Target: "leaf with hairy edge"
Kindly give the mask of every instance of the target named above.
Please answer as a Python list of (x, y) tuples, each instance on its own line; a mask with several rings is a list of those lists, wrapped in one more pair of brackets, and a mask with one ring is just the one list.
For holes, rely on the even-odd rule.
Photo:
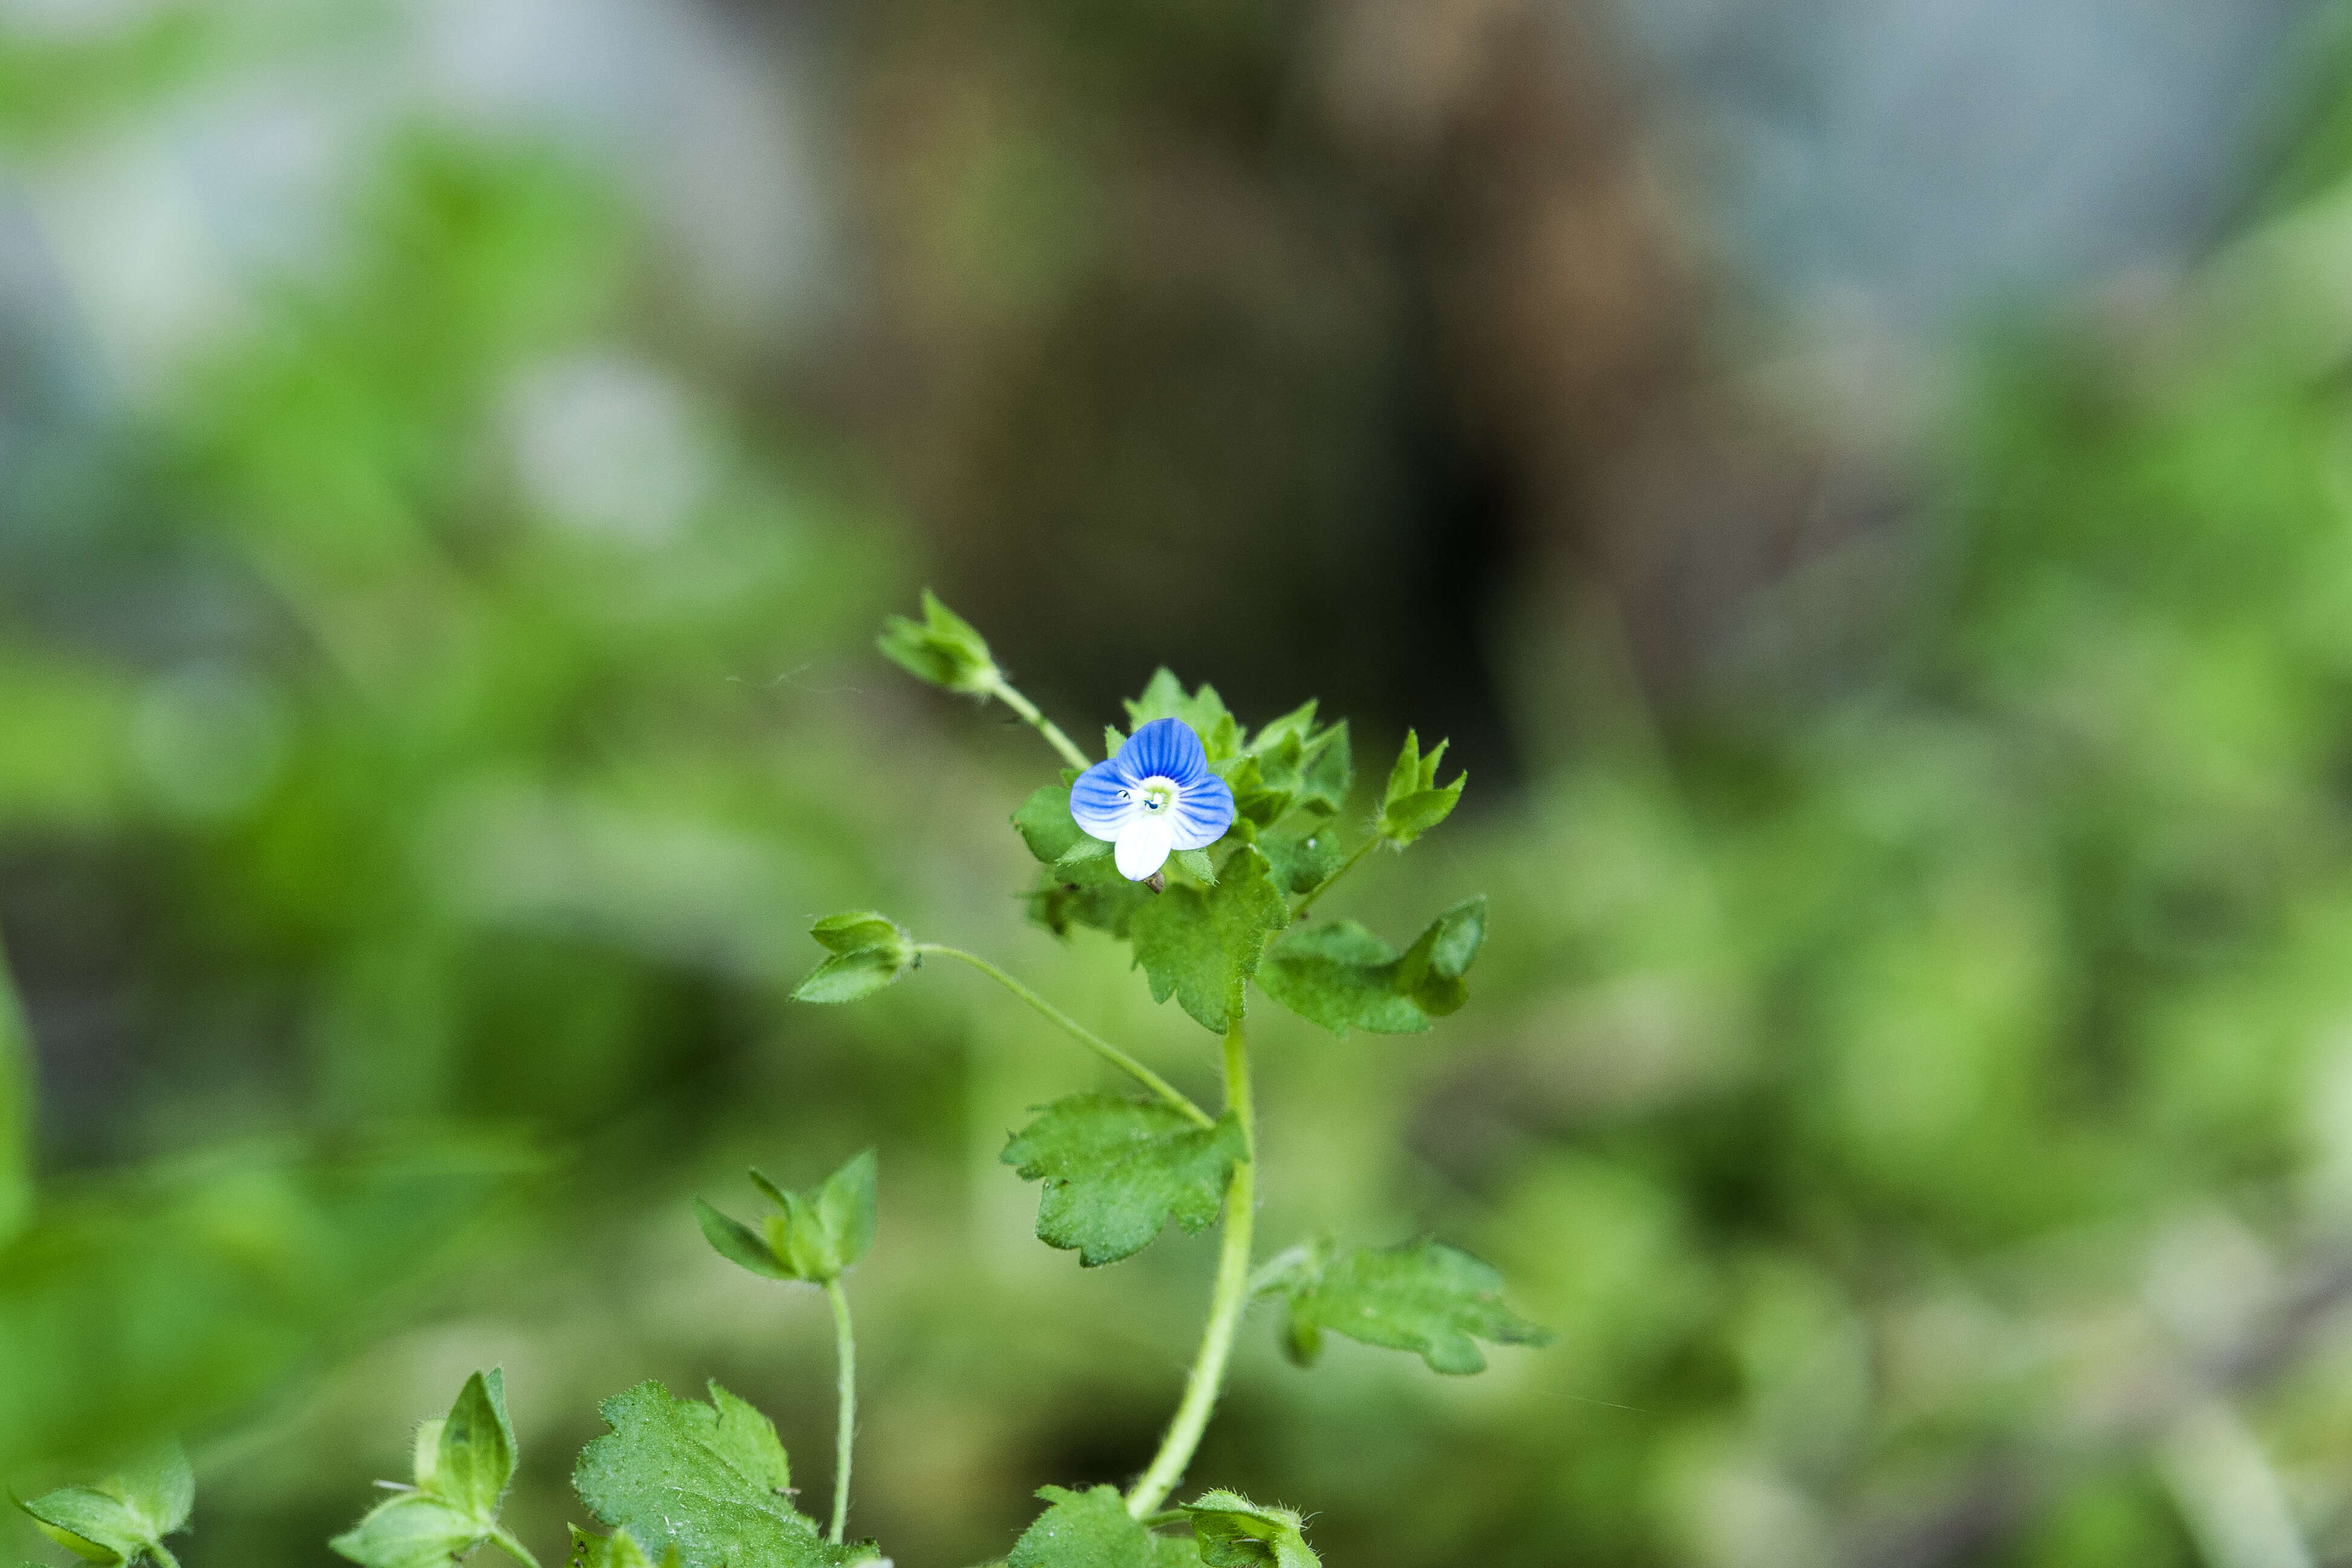
[(1360, 924), (1348, 921), (1331, 922), (1283, 940), (1267, 955), (1257, 982), (1265, 993), (1292, 1011), (1344, 1038), (1350, 1027), (1379, 1033), (1414, 1033), (1428, 1030), (1431, 1019), (1458, 1011), (1467, 998), (1465, 976), (1484, 941), (1486, 905), (1483, 896), (1464, 901), (1442, 913), (1402, 955)]
[(516, 1446), (504, 1399), (501, 1371), (495, 1368), (470, 1375), (437, 1435), (432, 1480), (433, 1489), (455, 1507), (484, 1519), (494, 1519), (515, 1468)]
[(877, 647), (887, 658), (919, 679), (965, 694), (983, 694), (992, 690), (1001, 676), (986, 641), (971, 625), (948, 608), (930, 590), (924, 590), (921, 599), (924, 619), (919, 622), (898, 615), (887, 617)]
[(811, 1003), (837, 1004), (860, 999), (898, 981), (914, 966), (917, 956), (911, 934), (887, 917), (872, 911), (852, 911), (826, 917), (812, 925), (811, 935), (832, 953), (793, 991), (794, 999)]
[(431, 1494), (420, 1491), (394, 1496), (374, 1508), (352, 1529), (332, 1539), (329, 1544), (335, 1552), (367, 1568), (444, 1568), (488, 1538), (490, 1526)]
[(1434, 1241), (1423, 1240), (1387, 1249), (1356, 1249), (1339, 1255), (1325, 1243), (1299, 1248), (1260, 1289), (1287, 1297), (1290, 1310), (1286, 1343), (1294, 1359), (1306, 1365), (1319, 1352), (1321, 1330), (1337, 1331), (1368, 1344), (1417, 1352), (1436, 1373), (1475, 1374), (1487, 1364), (1475, 1340), (1507, 1344), (1542, 1345), (1552, 1340), (1549, 1331), (1516, 1315), (1503, 1304), (1500, 1272), (1464, 1251)]
[(1181, 1538), (1158, 1535), (1129, 1515), (1118, 1490), (1100, 1485), (1082, 1493), (1048, 1486), (1036, 1494), (1050, 1505), (1022, 1536), (1007, 1560), (1007, 1568), (1182, 1568), (1201, 1562), (1194, 1545)]
[(1034, 856), (1046, 866), (1039, 882), (1028, 898), (1030, 919), (1062, 936), (1074, 925), (1084, 925), (1124, 939), (1132, 912), (1152, 895), (1142, 885), (1127, 880), (1117, 872), (1111, 845), (1083, 833), (1070, 815), (1068, 782), (1039, 786), (1013, 815), (1012, 821)]
[(18, 1505), (51, 1540), (85, 1559), (102, 1563), (127, 1563), (145, 1554), (170, 1562), (163, 1539), (185, 1529), (194, 1507), (194, 1477), (184, 1452), (174, 1441), (156, 1447), (100, 1483), (56, 1489)]
[(1031, 1125), (1011, 1140), (1000, 1157), (1024, 1179), (1044, 1182), (1036, 1229), (1039, 1238), (1056, 1248), (1079, 1251), (1082, 1267), (1096, 1267), (1129, 1258), (1154, 1241), (1171, 1216), (1188, 1233), (1198, 1233), (1214, 1221), (1234, 1165), (1246, 1155), (1239, 1122), (1229, 1113), (1205, 1129), (1163, 1101), (1082, 1094), (1050, 1104)]
[(1376, 829), (1381, 837), (1400, 846), (1410, 844), (1452, 814), (1466, 782), (1466, 773), (1457, 774), (1452, 784), (1439, 787), (1434, 776), (1449, 742), (1443, 741), (1424, 756), (1420, 751), (1416, 733), (1410, 730), (1388, 780)]
[(647, 1382), (603, 1402), (599, 1412), (612, 1431), (586, 1445), (573, 1471), (575, 1490), (598, 1521), (608, 1528), (627, 1531), (646, 1552), (676, 1550), (683, 1568), (829, 1568), (850, 1558), (824, 1542), (815, 1524), (792, 1505), (788, 1460), (772, 1425), (762, 1414), (712, 1382), (709, 1404), (674, 1398), (659, 1382)]
[(1229, 1008), (1241, 985), (1256, 973), (1267, 936), (1288, 923), (1288, 904), (1271, 880), (1269, 862), (1255, 847), (1243, 846), (1224, 862), (1218, 884), (1206, 889), (1173, 885), (1135, 911), (1129, 923), (1137, 962), (1145, 969), (1155, 1002), (1175, 995), (1185, 1012), (1207, 1028), (1222, 1034), (1229, 1026)]
[(1204, 684), (1189, 697), (1173, 673), (1163, 667), (1157, 670), (1140, 697), (1124, 703), (1130, 721), (1130, 733), (1146, 723), (1160, 718), (1177, 718), (1191, 727), (1202, 741), (1209, 763), (1213, 767), (1235, 756), (1242, 749), (1242, 730), (1213, 687)]
[(1256, 1504), (1234, 1491), (1219, 1489), (1206, 1493), (1182, 1509), (1194, 1525), (1201, 1562), (1210, 1568), (1319, 1568), (1319, 1559), (1305, 1542), (1302, 1517), (1292, 1510)]

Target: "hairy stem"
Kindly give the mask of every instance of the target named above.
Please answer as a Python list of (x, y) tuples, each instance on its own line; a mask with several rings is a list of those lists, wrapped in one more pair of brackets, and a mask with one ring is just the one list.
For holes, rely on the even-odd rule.
[(1247, 1300), (1255, 1203), (1255, 1124), (1248, 1057), (1238, 987), (1231, 1005), (1231, 1024), (1223, 1042), (1227, 1107), (1241, 1123), (1245, 1156), (1235, 1167), (1226, 1194), (1223, 1244), (1208, 1321), (1181, 1402), (1157, 1455), (1127, 1500), (1128, 1513), (1139, 1521), (1154, 1513), (1181, 1479), (1199, 1446), (1222, 1388), (1238, 1324)]
[[(494, 1527), (489, 1539), (490, 1542), (519, 1563), (526, 1564), (528, 1568), (540, 1568), (535, 1556), (518, 1540), (502, 1527)], [(169, 1568), (178, 1568), (176, 1563)]]
[(1309, 910), (1328, 890), (1358, 865), (1382, 839), (1375, 833), (1355, 850), (1345, 862), (1305, 894), (1290, 914), (1293, 922), (1304, 918)]
[(32, 1186), (31, 1173), (33, 1054), (31, 1038), (5, 950), (0, 945), (0, 1240), (13, 1234), (24, 1221), (31, 1206)]
[(1083, 1045), (1129, 1075), (1200, 1127), (1212, 1127), (1215, 1121), (1194, 1101), (1134, 1058), (1092, 1032), (991, 962), (967, 952), (940, 943), (917, 943), (916, 952), (958, 959), (993, 979)]
[(1033, 702), (999, 676), (991, 689), (992, 692), (1041, 734), (1071, 766), (1083, 770), (1090, 765), (1088, 759), (1055, 723), (1045, 718)]
[(824, 1288), (833, 1310), (836, 1333), (837, 1390), (836, 1468), (829, 1540), (835, 1545), (843, 1543), (850, 1489), (856, 1412), (856, 1366), (854, 1330), (846, 1293), (837, 1277), (825, 1282)]

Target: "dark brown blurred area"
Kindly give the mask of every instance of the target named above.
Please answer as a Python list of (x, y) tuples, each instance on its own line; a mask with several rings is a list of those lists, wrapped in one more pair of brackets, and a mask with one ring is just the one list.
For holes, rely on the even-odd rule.
[(938, 548), (943, 588), (994, 627), (1012, 667), (1085, 687), (1055, 695), (1098, 710), (1162, 659), (1260, 713), (1310, 683), (1371, 721), (1451, 733), (1473, 770), (1499, 782), (1516, 772), (1495, 677), (1497, 627), (1557, 628), (1598, 603), (1627, 626), (1643, 679), (1666, 690), (1686, 684), (1739, 595), (1803, 554), (1819, 518), (1817, 463), (1723, 376), (1710, 352), (1721, 300), (1660, 181), (1622, 67), (1601, 29), (1568, 8), (1504, 0), (1348, 0), (1318, 5), (993, 8), (903, 3), (862, 6), (843, 26), (855, 88), (856, 172), (847, 187), (871, 292), (836, 393)]

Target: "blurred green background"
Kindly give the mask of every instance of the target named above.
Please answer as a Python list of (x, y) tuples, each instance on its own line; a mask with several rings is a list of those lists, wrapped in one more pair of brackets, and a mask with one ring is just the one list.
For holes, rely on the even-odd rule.
[[(1305, 1508), (1333, 1564), (2101, 1565), (2279, 1568), (2352, 1561), (2352, 64), (2333, 7), (1945, 0), (9, 0), (0, 6), (0, 919), (29, 1027), (1, 1022), (0, 1479), (26, 1496), (160, 1427), (187, 1435), (202, 1483), (190, 1566), (318, 1562), (472, 1367), (503, 1363), (526, 1463), (512, 1523), (551, 1554), (597, 1398), (645, 1378), (720, 1379), (774, 1415), (809, 1486), (824, 1486), (832, 1370), (825, 1313), (712, 1257), (688, 1200), (740, 1201), (748, 1163), (803, 1184), (869, 1142), (882, 1150), (882, 1239), (856, 1281), (866, 1383), (854, 1522), (905, 1563), (950, 1568), (1003, 1552), (1043, 1485), (1122, 1480), (1148, 1458), (1192, 1348), (1214, 1244), (1180, 1237), (1096, 1274), (1030, 1237), (1034, 1194), (995, 1159), (1026, 1107), (1095, 1081), (1089, 1062), (972, 976), (932, 972), (856, 1010), (790, 1006), (813, 915), (868, 905), (997, 959), (1203, 1093), (1208, 1040), (1084, 934), (1066, 946), (1015, 922), (1030, 861), (1005, 818), (1052, 763), (1027, 731), (904, 680), (869, 640), (927, 583), (982, 627), (1027, 691), (1082, 739), (1164, 661), (1259, 722), (1311, 694), (1354, 720), (1368, 773), (1408, 725), (1452, 736), (1472, 775), (1465, 813), (1403, 864), (1371, 862), (1340, 901), (1392, 936), (1473, 891), (1494, 899), (1472, 1006), (1424, 1037), (1332, 1039), (1265, 1009), (1265, 1235), (1439, 1236), (1495, 1260), (1560, 1342), (1458, 1382), (1349, 1342), (1300, 1373), (1255, 1322), (1195, 1477)], [(0, 1556), (49, 1552), (12, 1519)]]

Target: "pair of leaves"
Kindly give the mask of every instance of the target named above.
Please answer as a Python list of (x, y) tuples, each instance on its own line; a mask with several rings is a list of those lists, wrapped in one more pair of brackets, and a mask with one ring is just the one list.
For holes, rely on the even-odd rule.
[(1305, 1542), (1300, 1516), (1288, 1510), (1261, 1506), (1231, 1491), (1212, 1491), (1181, 1509), (1195, 1531), (1194, 1541), (1157, 1533), (1129, 1516), (1118, 1493), (1108, 1486), (1098, 1486), (1081, 1493), (1047, 1486), (1037, 1494), (1050, 1505), (1020, 1538), (1007, 1561), (1008, 1568), (1183, 1568), (1201, 1563), (1214, 1568), (1319, 1568), (1319, 1560)]
[(574, 1489), (604, 1525), (626, 1532), (646, 1551), (673, 1554), (680, 1568), (837, 1568), (879, 1556), (871, 1542), (839, 1547), (824, 1542), (815, 1522), (793, 1508), (788, 1458), (771, 1421), (752, 1406), (711, 1383), (709, 1403), (676, 1399), (658, 1382), (648, 1382), (604, 1401), (599, 1409), (611, 1432), (588, 1443), (574, 1470)]
[(1268, 954), (1257, 980), (1265, 993), (1292, 1011), (1344, 1038), (1351, 1027), (1379, 1033), (1413, 1033), (1428, 1030), (1431, 1019), (1458, 1011), (1466, 999), (1465, 975), (1484, 940), (1486, 901), (1482, 895), (1444, 910), (1402, 955), (1368, 930), (1351, 920), (1331, 922), (1285, 940)]
[(1244, 984), (1257, 973), (1268, 937), (1288, 924), (1289, 903), (1272, 880), (1270, 861), (1255, 846), (1244, 845), (1225, 860), (1216, 885), (1206, 889), (1172, 885), (1134, 911), (1128, 923), (1137, 963), (1145, 970), (1154, 1001), (1164, 1002), (1172, 994), (1185, 1012), (1206, 1028), (1221, 1034), (1231, 1026)]
[(425, 1423), (419, 1430), (414, 1454), (415, 1483), (375, 1507), (352, 1529), (329, 1542), (334, 1552), (368, 1568), (438, 1568), (486, 1541), (494, 1540), (526, 1563), (529, 1556), (499, 1531), (498, 1513), (517, 1463), (517, 1447), (506, 1407), (500, 1370), (473, 1373), (445, 1418)]
[(1237, 815), (1261, 828), (1271, 827), (1296, 808), (1326, 818), (1343, 809), (1354, 778), (1349, 728), (1344, 721), (1318, 731), (1314, 724), (1317, 704), (1313, 700), (1265, 727), (1243, 753), (1219, 770), (1235, 795)]
[(176, 1443), (164, 1443), (99, 1483), (56, 1489), (18, 1505), (47, 1537), (86, 1560), (103, 1564), (127, 1564), (144, 1557), (165, 1565), (175, 1562), (163, 1540), (185, 1529), (194, 1510), (194, 1482), (186, 1457)]
[(959, 692), (977, 695), (993, 692), (1003, 678), (984, 639), (973, 626), (947, 608), (929, 589), (922, 594), (923, 619), (919, 622), (900, 616), (889, 616), (877, 642), (880, 652), (918, 679)]
[(1500, 1272), (1467, 1253), (1435, 1241), (1423, 1240), (1391, 1248), (1338, 1251), (1328, 1243), (1309, 1244), (1271, 1261), (1260, 1270), (1259, 1293), (1283, 1295), (1289, 1304), (1286, 1348), (1299, 1364), (1309, 1364), (1318, 1355), (1326, 1329), (1369, 1344), (1419, 1353), (1435, 1373), (1469, 1375), (1485, 1370), (1487, 1362), (1475, 1341), (1538, 1346), (1550, 1342), (1549, 1332), (1513, 1313), (1503, 1302)]
[(1410, 730), (1388, 779), (1376, 830), (1381, 837), (1401, 847), (1411, 843), (1451, 815), (1466, 783), (1466, 773), (1459, 773), (1450, 784), (1441, 787), (1435, 784), (1436, 773), (1448, 743), (1443, 741), (1424, 757), (1421, 752), (1416, 733)]
[(1236, 1163), (1247, 1158), (1246, 1139), (1232, 1112), (1205, 1128), (1164, 1101), (1091, 1094), (1067, 1098), (1046, 1107), (1030, 1126), (1011, 1139), (1000, 1158), (1025, 1179), (1044, 1182), (1035, 1234), (1051, 1247), (1079, 1252), (1081, 1267), (1095, 1267), (1124, 1259), (1149, 1246), (1171, 1216), (1188, 1233), (1196, 1234), (1214, 1222)]
[(776, 1205), (756, 1231), (696, 1198), (696, 1215), (705, 1237), (719, 1254), (750, 1271), (767, 1278), (824, 1284), (836, 1279), (864, 1258), (872, 1246), (877, 1222), (877, 1159), (871, 1149), (857, 1155), (806, 1193), (786, 1191), (756, 1168), (749, 1173), (751, 1182)]
[(832, 953), (793, 991), (795, 1000), (836, 1005), (861, 999), (901, 979), (919, 960), (911, 934), (886, 916), (869, 910), (835, 914), (814, 922), (810, 934)]
[[(1157, 669), (1139, 697), (1123, 702), (1129, 717), (1130, 734), (1145, 724), (1162, 718), (1177, 718), (1192, 729), (1202, 742), (1210, 765), (1214, 769), (1238, 756), (1244, 749), (1244, 731), (1213, 687), (1204, 683), (1189, 696), (1176, 676), (1164, 667)], [(1112, 755), (1117, 749), (1116, 731), (1105, 735)]]

